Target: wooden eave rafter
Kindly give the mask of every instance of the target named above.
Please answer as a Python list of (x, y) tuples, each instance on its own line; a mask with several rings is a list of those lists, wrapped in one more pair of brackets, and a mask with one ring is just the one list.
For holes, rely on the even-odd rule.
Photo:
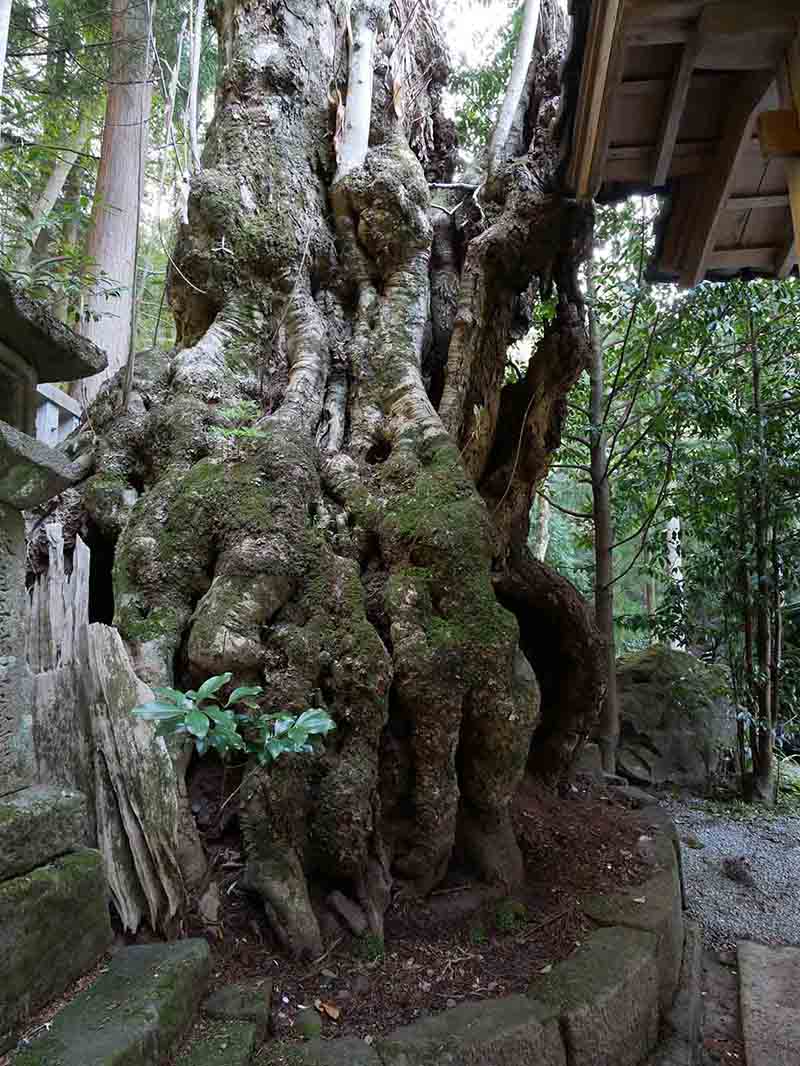
[[(755, 134), (756, 119), (772, 99), (781, 64), (786, 67), (780, 105), (800, 115), (800, 0), (592, 0), (566, 183), (578, 199), (620, 195), (626, 188), (657, 191), (668, 187), (674, 201), (656, 273), (677, 276), (683, 285), (694, 285), (712, 271), (723, 277), (747, 270), (787, 277), (798, 261), (793, 239), (779, 237), (782, 211), (789, 229), (790, 205), (796, 232), (800, 234), (800, 151), (785, 161), (787, 187), (782, 190), (779, 171), (761, 158)], [(696, 119), (706, 110), (697, 102), (709, 93), (709, 114), (720, 115), (715, 128)], [(686, 133), (703, 129), (704, 140), (688, 141)], [(684, 235), (668, 234), (676, 225), (686, 228)], [(653, 77), (648, 74), (648, 56), (653, 55)], [(686, 119), (690, 99), (694, 116)]]

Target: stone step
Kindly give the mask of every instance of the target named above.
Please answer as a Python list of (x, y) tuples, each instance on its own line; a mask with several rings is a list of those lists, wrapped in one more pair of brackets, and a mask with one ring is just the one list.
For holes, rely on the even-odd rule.
[(107, 898), (107, 891), (100, 853), (91, 849), (81, 849), (20, 876), (0, 882), (0, 1054), (12, 1047), (35, 1013), (91, 968), (110, 946), (112, 937)]
[(196, 1024), (183, 1051), (174, 1060), (176, 1066), (250, 1066), (257, 1044), (256, 1026), (253, 1022), (224, 1019), (204, 1019)]
[(737, 946), (741, 1016), (747, 1066), (796, 1066), (800, 1060), (800, 947), (770, 947), (748, 942), (740, 942)]
[(174, 1058), (175, 1066), (248, 1066), (256, 1049), (265, 1039), (268, 1031), (273, 981), (267, 978), (254, 985), (232, 984), (219, 988), (207, 998), (202, 1007), (203, 1016), (195, 1025), (182, 1051)]
[(113, 956), (107, 969), (89, 989), (75, 997), (54, 1019), (48, 1031), (11, 1055), (11, 1066), (159, 1066), (190, 1027), (206, 988), (210, 966), (208, 945), (204, 939), (192, 939), (169, 944), (138, 945), (122, 949)]

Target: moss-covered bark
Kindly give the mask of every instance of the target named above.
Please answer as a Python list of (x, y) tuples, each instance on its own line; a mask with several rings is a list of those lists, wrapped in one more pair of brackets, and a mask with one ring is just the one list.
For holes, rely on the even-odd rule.
[[(174, 258), (168, 293), (181, 346), (164, 360), (143, 357), (128, 412), (120, 412), (112, 389), (94, 407), (99, 472), (85, 485), (84, 506), (115, 545), (115, 618), (145, 681), (196, 680), (226, 670), (266, 685), (266, 707), (296, 711), (322, 703), (338, 725), (313, 756), (288, 757), (248, 777), (239, 797), (248, 879), (289, 950), (313, 956), (321, 950), (318, 915), (322, 890), (337, 887), (358, 900), (377, 934), (392, 892), (423, 894), (441, 881), (456, 846), (481, 877), (513, 886), (523, 870), (508, 813), (540, 716), (540, 692), (526, 640), (537, 596), (496, 596), (495, 585), (524, 547), (531, 493), (558, 442), (564, 396), (585, 362), (586, 340), (574, 271), (585, 244), (586, 215), (557, 196), (550, 134), (553, 56), (534, 79), (528, 126), (537, 130), (528, 153), (496, 174), (461, 231), (433, 208), (429, 183), (452, 168), (453, 134), (438, 109), (447, 63), (430, 20), (420, 19), (404, 34), (401, 2), (379, 28), (370, 148), (364, 163), (335, 181), (336, 103), (343, 86), (345, 34), (330, 0), (242, 4), (229, 0), (214, 10), (222, 54), (217, 109)], [(557, 311), (520, 386), (504, 386), (506, 351), (528, 316), (537, 284), (557, 292)], [(247, 410), (253, 436), (231, 440), (218, 434)], [(563, 770), (575, 746), (550, 744), (553, 775)], [(596, 710), (596, 687), (589, 690), (586, 719)]]

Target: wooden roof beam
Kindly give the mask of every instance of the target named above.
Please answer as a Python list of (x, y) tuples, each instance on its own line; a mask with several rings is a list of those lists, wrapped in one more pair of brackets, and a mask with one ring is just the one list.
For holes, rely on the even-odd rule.
[(726, 210), (753, 210), (789, 207), (789, 195), (785, 194), (750, 195), (736, 196), (729, 199), (726, 205)]
[(625, 47), (620, 30), (623, 14), (623, 0), (595, 0), (592, 6), (587, 37), (587, 53), (584, 59), (580, 86), (578, 108), (573, 130), (573, 151), (566, 182), (579, 200), (591, 199), (597, 190), (591, 187), (597, 154), (598, 140), (607, 122), (603, 117), (603, 104), (607, 113), (611, 104), (608, 95), (609, 76), (614, 77), (613, 57), (617, 47)]
[(666, 183), (680, 127), (697, 58), (704, 40), (700, 33), (696, 32), (685, 45), (682, 51), (680, 60), (676, 67), (665, 108), (657, 144), (651, 183), (656, 187), (661, 187)]
[(756, 115), (774, 79), (774, 72), (756, 71), (745, 75), (731, 101), (718, 150), (706, 180), (700, 188), (693, 225), (693, 231), (680, 279), (682, 286), (693, 287), (705, 277), (709, 255), (713, 249), (714, 229), (729, 198), (736, 165), (747, 147)]

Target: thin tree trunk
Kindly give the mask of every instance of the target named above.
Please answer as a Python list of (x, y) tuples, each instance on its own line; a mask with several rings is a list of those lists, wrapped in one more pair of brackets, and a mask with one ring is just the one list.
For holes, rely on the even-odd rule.
[(77, 128), (69, 138), (64, 148), (60, 153), (42, 190), (31, 209), (35, 222), (30, 245), (24, 245), (15, 259), (14, 268), (19, 271), (25, 271), (30, 263), (35, 242), (46, 223), (49, 215), (62, 193), (67, 179), (74, 164), (90, 135), (93, 117), (90, 111), (83, 115)]
[(616, 772), (616, 754), (620, 727), (616, 677), (616, 660), (614, 636), (613, 570), (613, 526), (608, 468), (607, 440), (604, 424), (605, 398), (604, 371), (604, 355), (593, 305), (596, 295), (591, 263), (587, 263), (591, 356), (590, 377), (591, 383), (590, 406), (591, 429), (590, 467), (592, 485), (595, 564), (595, 611), (596, 623), (605, 643), (608, 677), (606, 694), (598, 730), (598, 739), (604, 770), (612, 774)]
[(2, 96), (4, 89), (4, 72), (11, 14), (12, 0), (0, 0), (0, 129), (2, 126)]
[(549, 500), (543, 496), (538, 496), (536, 503), (534, 528), (532, 532), (531, 545), (531, 551), (535, 559), (540, 562), (545, 561), (549, 544), (550, 534), (550, 518), (551, 510)]
[(769, 540), (765, 445), (761, 404), (761, 369), (757, 344), (751, 331), (752, 392), (758, 462), (753, 484), (756, 585), (756, 646), (757, 676), (754, 677), (758, 707), (757, 744), (759, 753), (758, 768), (754, 764), (753, 799), (770, 806), (775, 802), (773, 740), (774, 721), (772, 707), (772, 638), (770, 621), (769, 570)]
[(358, 0), (355, 12), (351, 11), (352, 29), (349, 44), (349, 59), (346, 101), (344, 107), (344, 118), (340, 141), (337, 147), (337, 162), (336, 183), (342, 180), (350, 171), (364, 164), (368, 147), (372, 104), (373, 64), (377, 22), (381, 11), (381, 4), (372, 0)]
[[(64, 266), (65, 280), (73, 268), (71, 257), (77, 248), (80, 234), (79, 217), (79, 201), (81, 189), (81, 164), (74, 163), (65, 183), (63, 195), (63, 201), (67, 211), (67, 217), (62, 227), (61, 238), (61, 245), (62, 255), (67, 257)], [(69, 298), (65, 289), (59, 296), (53, 308), (54, 313), (62, 322), (67, 322), (69, 314)]]
[[(747, 517), (744, 486), (744, 474), (741, 454), (739, 457), (739, 476), (737, 480), (737, 509), (740, 563), (738, 578), (743, 624), (743, 647), (744, 679), (741, 696), (746, 699), (751, 717), (755, 709), (753, 677), (753, 619), (752, 598), (750, 584), (750, 569), (748, 565)], [(747, 738), (750, 742), (752, 765), (752, 770), (755, 774), (758, 758), (758, 747), (754, 728), (751, 724), (746, 731), (744, 721), (740, 717), (737, 721), (737, 737), (739, 749), (742, 794), (746, 799), (751, 796), (752, 790), (747, 781), (746, 756), (745, 747)]]
[(489, 145), (489, 175), (493, 176), (504, 159), (506, 147), (527, 79), (528, 71), (533, 55), (540, 15), (541, 0), (525, 0), (525, 4), (522, 27), (514, 59), (512, 70), (496, 125)]
[[(200, 158), (198, 124), (199, 96), (199, 77), (202, 46), (202, 37), (205, 12), (205, 0), (198, 0), (194, 17), (190, 46), (190, 82), (188, 98), (188, 117), (191, 164), (192, 171), (199, 171), (201, 164)], [(180, 52), (176, 64), (176, 73), (179, 69)]]
[(781, 684), (783, 641), (783, 581), (782, 566), (778, 543), (777, 529), (773, 525), (771, 543), (772, 595), (772, 631), (773, 635), (772, 646), (771, 677), (772, 688), (771, 693), (771, 705), (773, 730), (779, 725), (781, 713)]
[(80, 332), (107, 352), (108, 369), (80, 383), (76, 391), (86, 406), (91, 402), (105, 381), (116, 374), (127, 362), (130, 350), (141, 174), (144, 166), (152, 92), (147, 69), (149, 26), (147, 0), (112, 0), (112, 52), (105, 120), (93, 211), (87, 243), (87, 257), (98, 275), (104, 275), (107, 284), (119, 289), (118, 297), (107, 298), (101, 291), (88, 297)]
[[(682, 600), (684, 588), (684, 580), (682, 556), (681, 527), (680, 516), (674, 515), (667, 521), (666, 532), (666, 553), (668, 577), (674, 587), (677, 594)], [(673, 638), (670, 642), (670, 646), (675, 650), (686, 650), (685, 636), (681, 630), (680, 635)]]

